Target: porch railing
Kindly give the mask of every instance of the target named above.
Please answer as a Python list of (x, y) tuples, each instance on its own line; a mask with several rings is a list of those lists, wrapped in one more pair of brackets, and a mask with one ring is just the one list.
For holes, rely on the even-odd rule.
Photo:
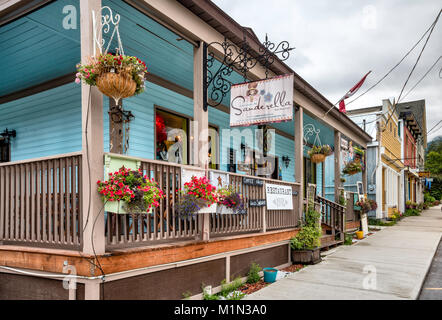
[(82, 247), (82, 224), (81, 203), (82, 177), (81, 152), (37, 159), (0, 164), (0, 241), (4, 244), (18, 244), (22, 245), (31, 244), (36, 246), (55, 247)]
[(330, 227), (331, 227), (332, 233), (334, 235), (339, 232), (342, 238), (345, 228), (345, 212), (346, 208), (343, 206), (320, 196), (316, 196), (316, 202), (320, 204), (321, 212), (321, 219), (322, 223)]
[[(178, 191), (182, 184), (181, 168), (205, 172), (203, 169), (197, 167), (181, 165), (154, 160), (138, 159), (141, 163), (141, 168), (145, 174), (157, 181), (161, 189), (165, 192), (166, 196), (160, 203), (159, 207), (151, 214), (141, 215), (119, 215), (111, 213), (106, 213), (106, 239), (107, 247), (113, 249), (188, 240), (193, 240), (201, 234), (204, 216), (199, 214), (193, 217), (180, 217), (175, 210), (175, 204), (180, 200)], [(270, 230), (282, 229), (296, 227), (299, 219), (297, 209), (298, 196), (294, 195), (293, 211), (268, 211), (263, 207), (248, 207), (249, 200), (265, 199), (265, 183), (291, 185), (294, 193), (299, 190), (299, 184), (254, 177), (249, 178), (263, 180), (264, 186), (251, 186), (243, 184), (244, 175), (229, 173), (231, 184), (245, 196), (247, 214), (228, 215), (208, 214), (209, 222), (210, 237), (217, 237), (235, 234), (263, 232)], [(210, 170), (217, 172), (222, 171)]]

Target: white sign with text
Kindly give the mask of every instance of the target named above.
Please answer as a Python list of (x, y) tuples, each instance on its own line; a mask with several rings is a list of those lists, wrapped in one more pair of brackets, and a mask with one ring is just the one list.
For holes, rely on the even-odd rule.
[(293, 117), (293, 97), (294, 75), (290, 74), (277, 77), (271, 79), (235, 85), (233, 85), (231, 89), (230, 114), (230, 127), (245, 126), (279, 122), (292, 121)]
[(266, 194), (267, 210), (293, 210), (293, 195), (291, 186), (287, 186), (270, 184), (266, 184)]

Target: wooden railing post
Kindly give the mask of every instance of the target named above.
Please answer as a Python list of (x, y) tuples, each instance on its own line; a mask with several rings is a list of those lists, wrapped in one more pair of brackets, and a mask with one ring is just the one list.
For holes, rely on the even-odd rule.
[[(267, 215), (267, 211), (266, 207), (261, 207), (262, 215), (262, 228), (261, 232), (264, 233), (268, 232), (267, 231), (267, 221), (266, 217)], [(266, 187), (266, 183), (264, 183), (264, 195), (265, 193)]]

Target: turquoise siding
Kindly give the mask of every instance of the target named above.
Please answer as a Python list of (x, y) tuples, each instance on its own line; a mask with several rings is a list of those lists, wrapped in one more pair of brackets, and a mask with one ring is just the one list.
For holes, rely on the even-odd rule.
[(11, 155), (12, 161), (41, 157), (77, 151), (81, 150), (81, 89), (79, 85), (72, 83), (31, 96), (0, 105), (0, 130), (2, 131), (6, 128), (17, 130), (17, 137), (11, 140)]
[[(21, 90), (75, 71), (75, 66), (80, 60), (80, 31), (79, 0), (57, 0), (22, 18), (12, 22), (0, 28), (0, 51), (3, 57), (8, 57), (8, 63), (4, 63), (0, 75), (0, 96)], [(77, 29), (71, 29), (67, 30), (63, 28), (63, 20), (66, 16), (63, 12), (63, 8), (67, 5), (72, 5), (76, 7), (77, 15)]]

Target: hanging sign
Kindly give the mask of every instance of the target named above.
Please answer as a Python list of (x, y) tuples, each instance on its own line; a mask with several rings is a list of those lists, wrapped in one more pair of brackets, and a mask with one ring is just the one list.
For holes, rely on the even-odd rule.
[(418, 173), (419, 175), (419, 177), (424, 178), (429, 178), (430, 176), (430, 172), (428, 171), (422, 171)]
[(256, 125), (270, 123), (290, 121), (293, 119), (293, 97), (294, 75), (290, 74), (277, 77), (271, 79), (235, 85), (231, 86), (230, 117), (230, 125), (231, 127)]
[(265, 189), (266, 189), (267, 209), (270, 210), (293, 210), (293, 199), (292, 188), (291, 186), (287, 186), (270, 184), (266, 184)]

